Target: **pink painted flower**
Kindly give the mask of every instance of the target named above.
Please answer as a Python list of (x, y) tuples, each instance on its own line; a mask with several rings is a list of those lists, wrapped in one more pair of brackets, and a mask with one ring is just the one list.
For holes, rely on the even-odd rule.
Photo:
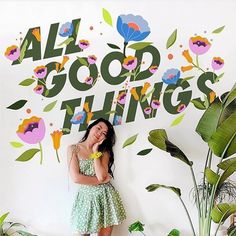
[(35, 116), (32, 117), (28, 119), (24, 119), (22, 123), (18, 126), (18, 130), (16, 132), (19, 138), (23, 141), (29, 144), (35, 144), (41, 142), (45, 135), (45, 129), (46, 131), (44, 120)]
[(34, 73), (37, 78), (41, 79), (45, 78), (45, 77), (47, 74), (47, 67), (45, 66), (38, 66), (34, 69)]
[(44, 86), (42, 85), (38, 85), (33, 89), (35, 93), (40, 94), (42, 94), (44, 91)]
[(177, 112), (181, 113), (182, 112), (186, 109), (186, 105), (184, 104), (180, 104), (177, 109)]
[(158, 66), (154, 65), (154, 66), (149, 67), (149, 71), (153, 74), (158, 70)]
[(5, 52), (5, 56), (10, 60), (13, 61), (17, 60), (20, 56), (20, 49), (15, 45), (11, 45), (13, 46), (8, 47)]
[(92, 85), (94, 80), (92, 77), (86, 77), (85, 79), (85, 83), (89, 85)]
[(148, 115), (151, 114), (152, 110), (152, 108), (151, 107), (147, 107), (144, 109), (144, 113)]
[(132, 56), (130, 56), (126, 57), (123, 61), (123, 62), (122, 66), (126, 69), (130, 71), (131, 70), (135, 69), (137, 65), (137, 58)]
[(200, 37), (202, 36), (197, 36), (195, 37), (191, 37), (189, 41), (189, 45), (192, 52), (197, 55), (201, 55), (207, 52), (211, 46), (211, 44), (208, 40), (208, 39)]
[(159, 100), (154, 100), (151, 102), (151, 106), (154, 110), (155, 109), (159, 108), (161, 104)]
[(88, 56), (88, 60), (87, 58), (89, 64), (95, 64), (97, 59), (98, 58), (94, 55), (92, 55)]
[(126, 92), (122, 92), (118, 95), (117, 100), (117, 102), (121, 104), (125, 104), (126, 98)]
[(81, 49), (85, 49), (89, 47), (89, 45), (90, 45), (88, 40), (79, 40), (79, 44), (78, 45)]
[(218, 57), (214, 57), (212, 61), (212, 67), (214, 70), (218, 70), (221, 69), (224, 65), (224, 60), (222, 58)]

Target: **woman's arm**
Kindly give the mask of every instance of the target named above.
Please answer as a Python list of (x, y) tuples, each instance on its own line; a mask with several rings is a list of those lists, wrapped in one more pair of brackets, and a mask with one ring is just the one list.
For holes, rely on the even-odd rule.
[(103, 182), (109, 175), (108, 172), (109, 155), (107, 152), (106, 152), (104, 153), (103, 153), (102, 157), (98, 158), (94, 160), (94, 166), (96, 175), (98, 180)]
[(76, 183), (88, 185), (97, 185), (99, 184), (108, 182), (110, 179), (103, 179), (103, 181), (99, 181), (98, 177), (86, 176), (80, 173), (79, 166), (79, 161), (75, 152), (75, 148), (71, 144), (68, 148), (67, 152), (68, 160), (68, 166), (69, 170), (72, 180)]

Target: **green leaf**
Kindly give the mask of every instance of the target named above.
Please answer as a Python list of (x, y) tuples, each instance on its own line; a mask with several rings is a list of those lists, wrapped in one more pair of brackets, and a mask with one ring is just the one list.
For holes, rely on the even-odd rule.
[(7, 107), (7, 109), (17, 110), (23, 107), (27, 102), (27, 100), (20, 100), (16, 102)]
[(143, 156), (149, 154), (152, 150), (152, 148), (148, 149), (145, 149), (137, 153), (137, 155)]
[(222, 32), (225, 27), (226, 26), (221, 26), (223, 27), (220, 27), (212, 31), (212, 33), (218, 33)]
[(221, 203), (219, 204), (214, 206), (214, 207), (211, 212), (211, 216), (212, 220), (216, 223), (224, 222), (230, 215), (236, 212), (236, 204)]
[(70, 133), (71, 130), (68, 128), (62, 128), (61, 131), (63, 132)]
[(173, 93), (174, 91), (174, 89), (168, 89), (167, 91), (166, 89), (164, 93)]
[(83, 59), (85, 58), (78, 57), (77, 58), (82, 65), (88, 66), (88, 64), (87, 60)]
[(128, 229), (130, 233), (137, 231), (135, 232), (139, 231), (137, 232), (143, 232), (144, 230), (144, 224), (139, 221), (135, 221), (137, 222), (132, 223), (129, 227)]
[(205, 170), (205, 174), (208, 182), (213, 185), (215, 185), (217, 182), (220, 176), (213, 171), (209, 168), (206, 168)]
[(225, 121), (223, 121), (217, 129), (215, 133), (213, 134), (208, 142), (208, 144), (211, 149), (215, 155), (219, 157), (226, 158), (236, 153), (236, 112), (233, 113), (233, 114), (228, 117)]
[(119, 76), (122, 77), (128, 77), (134, 74), (131, 72), (127, 72)]
[(190, 76), (182, 79), (180, 84), (182, 84), (186, 81), (193, 79), (195, 76)]
[(188, 165), (191, 166), (193, 165), (192, 161), (189, 161), (185, 154), (175, 145), (169, 141), (165, 130), (163, 129), (157, 129), (149, 132), (149, 134), (148, 138), (149, 142), (160, 149), (170, 153), (170, 155), (182, 161)]
[(40, 151), (40, 149), (30, 149), (26, 151), (17, 158), (16, 161), (20, 161), (23, 162), (28, 161), (33, 158), (33, 157), (36, 153)]
[(38, 235), (31, 234), (31, 233), (20, 230), (19, 230), (15, 232), (17, 232), (17, 233), (23, 236), (36, 236)]
[(48, 88), (45, 92), (44, 96), (47, 97), (49, 95), (49, 91)]
[(118, 112), (114, 110), (112, 111), (106, 112), (105, 114), (109, 115), (107, 114), (114, 114)]
[(197, 126), (196, 128), (196, 132), (201, 136), (204, 141), (208, 142), (208, 141), (216, 130), (217, 128), (220, 116), (221, 115), (222, 105), (219, 99), (217, 97), (214, 101), (206, 110), (199, 121)]
[(210, 104), (209, 103), (208, 97), (206, 96), (204, 96), (204, 104), (205, 108), (208, 108)]
[(180, 236), (180, 231), (176, 229), (174, 229), (167, 235), (170, 236)]
[(236, 157), (235, 157), (228, 159), (222, 162), (217, 165), (220, 169), (225, 170), (229, 167), (233, 165), (236, 165)]
[(128, 46), (128, 48), (134, 49), (135, 50), (139, 50), (143, 49), (148, 46), (152, 44), (154, 42), (138, 42), (140, 43), (135, 43)]
[(160, 188), (163, 188), (168, 189), (172, 191), (178, 195), (180, 198), (181, 194), (181, 190), (178, 188), (171, 186), (164, 185), (158, 184), (152, 184), (146, 187), (146, 189), (147, 191), (152, 192)]
[(224, 107), (227, 107), (236, 97), (236, 84), (234, 84), (233, 88), (231, 90), (228, 94), (224, 99), (223, 101)]
[(168, 39), (166, 45), (166, 49), (170, 48), (175, 42), (177, 37), (177, 29), (175, 29)]
[(22, 144), (22, 143), (14, 141), (10, 142), (11, 146), (13, 146), (15, 148), (19, 148), (25, 145)]
[(56, 46), (62, 46), (63, 44), (67, 45), (71, 42), (75, 40), (74, 39), (75, 38), (71, 37), (67, 38), (66, 40)]
[(181, 115), (177, 117), (177, 118), (172, 121), (171, 126), (175, 126), (181, 123), (185, 115), (186, 114), (181, 114)]
[(74, 114), (70, 106), (66, 104), (66, 110), (69, 115), (73, 115)]
[(217, 82), (223, 77), (224, 73), (221, 73), (220, 75), (215, 78), (215, 82)]
[(57, 100), (53, 102), (52, 102), (46, 106), (45, 106), (43, 110), (44, 112), (48, 112), (52, 110), (55, 106), (57, 102)]
[(204, 110), (206, 109), (204, 105), (204, 101), (203, 103), (198, 97), (197, 99), (193, 99), (192, 98), (191, 103), (193, 103), (193, 104), (197, 109)]
[(155, 90), (155, 88), (154, 88), (142, 98), (141, 102), (144, 102), (148, 97), (152, 95)]
[(108, 46), (113, 49), (120, 49), (120, 47), (116, 45), (109, 43), (107, 43)]
[(1, 216), (0, 217), (0, 226), (2, 226), (4, 222), (4, 221), (8, 215), (10, 213), (8, 212), (6, 213)]
[(20, 55), (19, 59), (18, 59), (20, 63), (21, 63), (25, 55), (26, 48), (28, 43), (28, 40), (26, 39), (23, 45), (20, 50)]
[(125, 141), (122, 148), (123, 148), (134, 143), (136, 141), (138, 134), (137, 134), (133, 136), (132, 136)]
[(234, 164), (235, 165), (228, 166), (220, 177), (220, 179), (218, 184), (219, 188), (218, 186), (219, 189), (220, 187), (225, 181), (225, 180), (231, 176), (236, 170), (236, 165)]
[(103, 18), (106, 23), (111, 26), (113, 26), (112, 22), (112, 18), (110, 13), (104, 8), (102, 10)]
[(35, 82), (35, 80), (30, 78), (29, 78), (27, 79), (26, 79), (19, 83), (19, 85), (24, 86), (28, 86)]

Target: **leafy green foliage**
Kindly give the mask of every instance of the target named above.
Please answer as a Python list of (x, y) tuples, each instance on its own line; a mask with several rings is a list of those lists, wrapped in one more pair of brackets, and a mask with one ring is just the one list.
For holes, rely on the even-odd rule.
[(137, 231), (135, 232), (139, 231), (137, 232), (143, 232), (144, 230), (144, 224), (139, 221), (135, 221), (137, 222), (132, 223), (129, 227), (128, 229), (130, 233)]

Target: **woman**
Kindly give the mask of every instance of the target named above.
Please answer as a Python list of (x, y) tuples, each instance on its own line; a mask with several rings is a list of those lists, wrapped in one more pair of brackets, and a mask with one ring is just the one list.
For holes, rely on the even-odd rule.
[(111, 168), (114, 162), (114, 155), (112, 147), (115, 143), (115, 133), (112, 124), (107, 120), (100, 118), (88, 126), (84, 136), (78, 144), (68, 146), (68, 154), (69, 170), (73, 181), (79, 185), (79, 190), (72, 209), (72, 225), (77, 236), (88, 236), (92, 233), (96, 233), (100, 236), (111, 236), (113, 226), (121, 223), (126, 218), (124, 208), (118, 192), (114, 188), (110, 182), (111, 178), (113, 175)]

